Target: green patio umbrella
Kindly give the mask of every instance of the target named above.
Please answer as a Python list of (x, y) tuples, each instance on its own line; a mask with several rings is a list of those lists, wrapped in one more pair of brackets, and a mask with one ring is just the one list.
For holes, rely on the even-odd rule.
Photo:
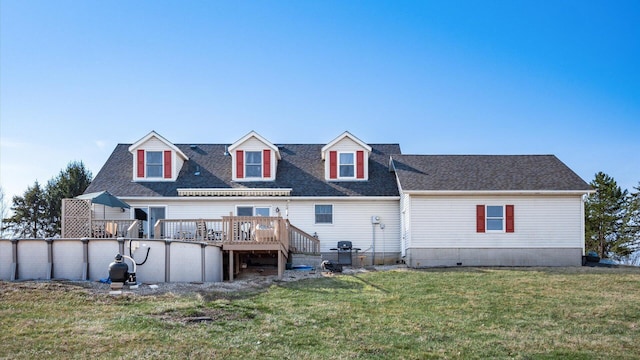
[(91, 193), (80, 195), (75, 198), (79, 199), (90, 200), (92, 204), (97, 204), (110, 207), (126, 209), (130, 208), (130, 205), (123, 201), (118, 198), (107, 191)]
[(98, 192), (80, 195), (76, 197), (79, 199), (90, 199), (93, 204), (99, 204), (111, 207), (126, 208), (130, 208), (130, 205), (123, 201), (118, 198), (107, 191), (101, 191), (103, 192)]

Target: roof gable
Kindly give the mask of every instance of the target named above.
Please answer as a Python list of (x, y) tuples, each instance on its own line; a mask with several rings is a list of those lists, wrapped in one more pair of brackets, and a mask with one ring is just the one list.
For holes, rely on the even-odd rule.
[(150, 140), (154, 138), (166, 145), (169, 148), (174, 151), (177, 155), (181, 157), (185, 160), (189, 160), (188, 156), (185, 153), (172, 143), (154, 131), (151, 132), (130, 146), (129, 145), (128, 151), (132, 153), (137, 149)]
[(228, 152), (232, 152), (246, 142), (253, 138), (254, 138), (262, 143), (270, 149), (273, 150), (276, 156), (277, 160), (281, 160), (281, 155), (278, 147), (254, 131), (252, 131), (247, 134), (232, 144), (228, 148)]
[(360, 147), (367, 151), (367, 153), (371, 153), (372, 149), (370, 146), (347, 131), (345, 131), (340, 135), (326, 145), (322, 147), (321, 152), (323, 161), (325, 159), (325, 155), (327, 151), (338, 143), (345, 139), (349, 139), (355, 143)]

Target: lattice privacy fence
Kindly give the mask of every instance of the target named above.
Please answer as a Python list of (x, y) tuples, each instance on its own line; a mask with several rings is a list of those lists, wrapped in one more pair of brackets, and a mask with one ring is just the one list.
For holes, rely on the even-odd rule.
[(91, 221), (92, 213), (90, 200), (78, 199), (63, 199), (62, 204), (62, 231), (61, 238), (76, 238), (91, 237)]

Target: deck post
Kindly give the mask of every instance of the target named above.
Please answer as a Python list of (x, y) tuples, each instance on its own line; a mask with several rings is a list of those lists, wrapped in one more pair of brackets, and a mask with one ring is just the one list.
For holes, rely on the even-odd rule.
[(279, 250), (278, 253), (278, 279), (282, 279), (284, 274), (286, 259), (282, 250)]
[(165, 238), (165, 282), (170, 282), (170, 268), (171, 248), (171, 239), (167, 238), (166, 240)]
[(234, 276), (234, 252), (233, 250), (229, 250), (229, 270), (228, 268), (229, 274), (229, 281), (231, 281), (232, 283)]
[(52, 251), (53, 245), (53, 240), (54, 239), (50, 238), (45, 239), (45, 240), (47, 244), (47, 258), (48, 258), (46, 278), (47, 280), (51, 280), (53, 275), (53, 249)]
[(18, 239), (11, 239), (12, 249), (12, 256), (11, 275), (10, 280), (13, 281), (17, 280), (18, 274)]
[(81, 241), (82, 241), (83, 249), (83, 253), (82, 280), (88, 280), (89, 272), (89, 259), (88, 248), (89, 239), (87, 238), (82, 238)]
[(206, 282), (206, 245), (205, 243), (201, 243), (201, 280), (202, 282)]

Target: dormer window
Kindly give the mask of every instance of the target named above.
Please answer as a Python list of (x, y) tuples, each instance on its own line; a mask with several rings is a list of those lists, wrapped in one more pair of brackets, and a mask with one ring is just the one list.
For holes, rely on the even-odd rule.
[(339, 178), (353, 178), (355, 175), (355, 160), (354, 162), (355, 157), (353, 152), (349, 152), (345, 153), (339, 153)]
[(262, 152), (258, 151), (245, 151), (245, 169), (246, 177), (259, 178), (263, 176), (262, 167)]
[(163, 152), (159, 151), (146, 151), (146, 175), (148, 178), (155, 177), (159, 178), (163, 176)]
[(233, 158), (232, 165), (232, 179), (235, 181), (274, 181), (277, 168), (277, 162), (281, 159), (278, 147), (268, 141), (253, 131), (248, 134), (228, 147), (228, 151)]
[(325, 179), (332, 181), (364, 181), (368, 180), (369, 173), (368, 161), (371, 151), (371, 147), (354, 136), (346, 132), (332, 141), (321, 149), (322, 159), (325, 160)]
[(175, 181), (185, 161), (190, 160), (180, 149), (158, 134), (153, 131), (129, 147), (129, 151), (132, 155), (133, 165), (133, 181)]

